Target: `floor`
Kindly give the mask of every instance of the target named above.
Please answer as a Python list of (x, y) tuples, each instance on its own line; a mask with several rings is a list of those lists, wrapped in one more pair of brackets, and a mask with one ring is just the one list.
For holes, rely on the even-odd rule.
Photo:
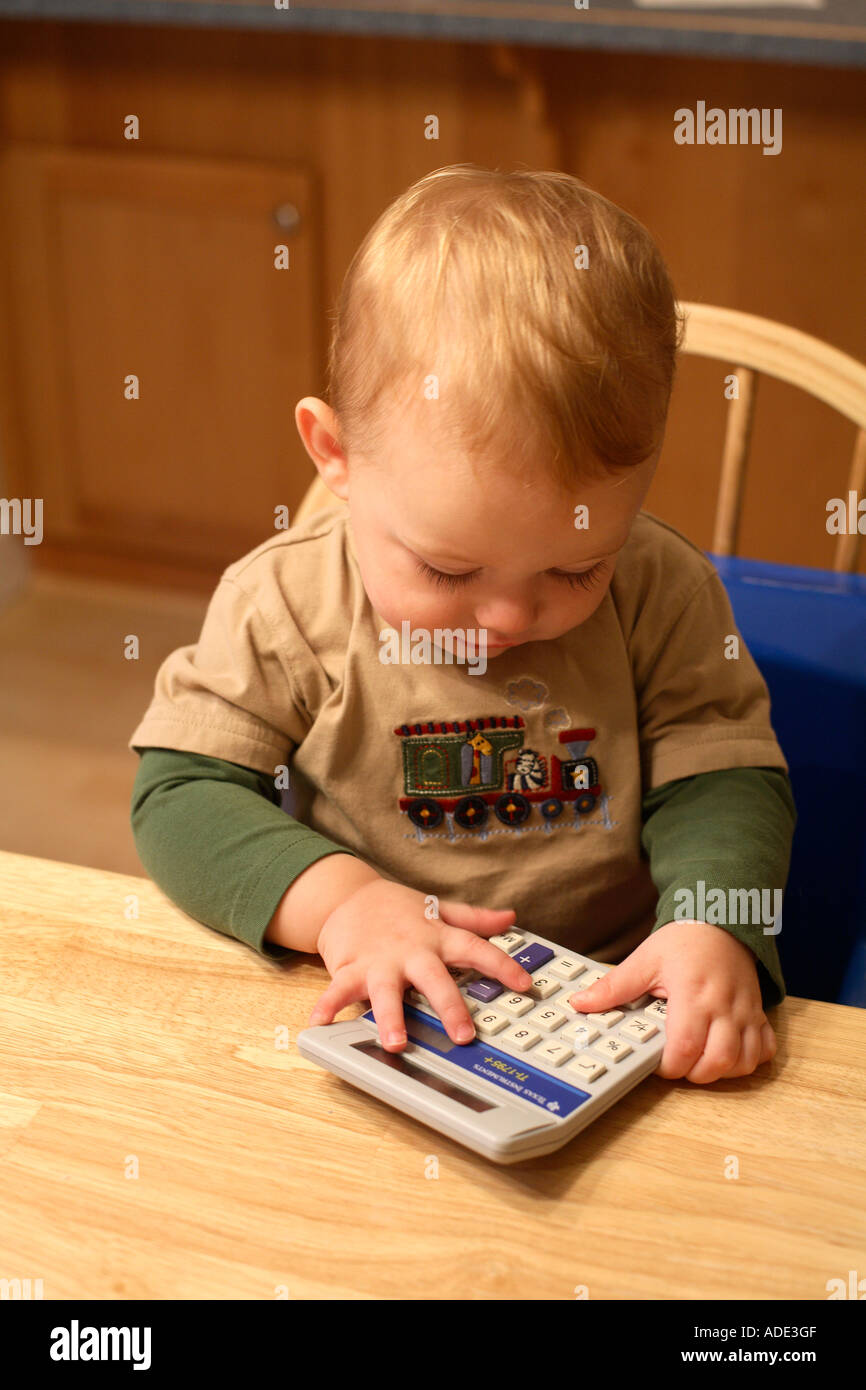
[[(60, 575), (36, 575), (0, 609), (0, 849), (127, 873), (143, 874), (129, 824), (130, 796), (139, 758), (125, 746), (151, 698), (155, 674), (162, 659), (174, 648), (197, 640), (208, 598), (106, 584)], [(125, 659), (124, 640), (132, 633), (139, 638), (139, 660)]]

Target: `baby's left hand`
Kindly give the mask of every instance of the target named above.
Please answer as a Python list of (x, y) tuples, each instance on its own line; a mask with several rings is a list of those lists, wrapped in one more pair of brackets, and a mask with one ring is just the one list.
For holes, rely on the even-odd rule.
[(667, 998), (666, 1043), (657, 1074), (672, 1079), (683, 1077), (695, 1083), (710, 1083), (722, 1077), (746, 1076), (776, 1054), (776, 1038), (763, 1010), (755, 960), (751, 951), (722, 928), (702, 922), (677, 920), (657, 929), (618, 965), (592, 987), (569, 996), (569, 1002), (581, 1013), (606, 1011), (649, 992)]

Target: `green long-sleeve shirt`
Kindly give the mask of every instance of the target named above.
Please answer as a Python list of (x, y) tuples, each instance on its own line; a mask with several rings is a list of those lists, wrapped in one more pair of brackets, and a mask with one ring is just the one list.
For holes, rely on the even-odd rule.
[[(258, 771), (212, 757), (162, 748), (139, 749), (141, 758), (133, 790), (131, 819), (138, 853), (149, 875), (175, 904), (202, 923), (247, 943), (265, 957), (280, 958), (289, 951), (264, 939), (265, 930), (285, 890), (312, 862), (329, 854), (352, 852), (284, 813), (273, 779)], [(707, 895), (756, 883), (782, 889), (787, 881), (796, 811), (787, 774), (779, 768), (741, 767), (676, 779), (651, 791), (642, 799), (642, 841), (658, 896), (655, 929), (676, 918), (676, 893), (703, 880)], [(765, 1009), (781, 1001), (786, 991), (774, 935), (765, 935), (761, 924), (723, 924), (754, 953)]]

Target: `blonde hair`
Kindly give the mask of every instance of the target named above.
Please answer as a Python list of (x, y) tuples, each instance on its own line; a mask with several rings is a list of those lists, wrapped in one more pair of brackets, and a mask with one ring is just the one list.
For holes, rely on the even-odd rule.
[[(418, 402), (426, 409), (442, 409), (437, 422), (458, 447), (475, 459), (538, 463), (564, 487), (582, 477), (638, 465), (661, 445), (683, 325), (666, 265), (650, 234), (635, 218), (573, 176), (557, 171), (502, 172), (459, 163), (431, 171), (391, 203), (368, 232), (346, 272), (333, 320), (328, 365), (328, 395), (344, 450), (373, 457), (382, 442), (388, 408)], [(425, 398), (425, 386), (432, 374), (439, 378), (438, 404)], [(575, 267), (578, 247), (586, 247), (586, 268)]]

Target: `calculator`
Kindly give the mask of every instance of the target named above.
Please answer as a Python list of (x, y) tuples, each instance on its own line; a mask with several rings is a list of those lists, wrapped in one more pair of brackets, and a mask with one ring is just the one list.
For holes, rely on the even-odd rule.
[(552, 1152), (573, 1138), (658, 1066), (664, 1048), (666, 1001), (647, 995), (606, 1012), (581, 1014), (566, 1002), (570, 994), (597, 981), (610, 967), (531, 933), (516, 929), (488, 939), (518, 962), (532, 976), (532, 988), (518, 993), (470, 968), (449, 967), (477, 1030), (475, 1039), (463, 1045), (451, 1040), (429, 1001), (415, 989), (407, 990), (403, 1004), (408, 1042), (400, 1053), (383, 1049), (372, 1009), (353, 1020), (306, 1028), (296, 1038), (301, 1055), (497, 1163), (508, 1164)]

